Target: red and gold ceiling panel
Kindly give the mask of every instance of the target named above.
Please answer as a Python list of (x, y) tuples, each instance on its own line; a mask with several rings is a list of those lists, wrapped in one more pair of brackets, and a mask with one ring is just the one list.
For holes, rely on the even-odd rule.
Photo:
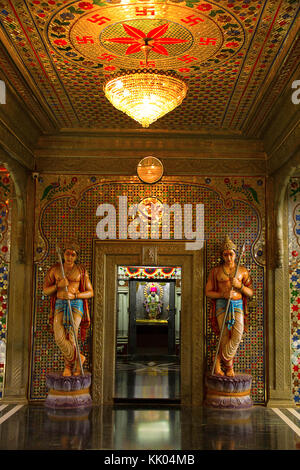
[[(3, 42), (27, 83), (28, 87), (13, 73), (3, 50), (0, 54), (0, 64), (5, 75), (33, 113), (37, 115), (36, 104), (30, 97), (34, 93), (43, 109), (59, 128), (81, 127), (96, 128), (140, 128), (139, 124), (118, 111), (106, 100), (102, 88), (104, 80), (110, 75), (126, 69), (150, 68), (160, 70), (173, 70), (188, 81), (189, 89), (187, 97), (177, 109), (152, 124), (150, 128), (165, 129), (197, 130), (203, 128), (223, 128), (243, 131), (246, 118), (254, 111), (254, 104), (261, 89), (279, 69), (277, 57), (288, 45), (289, 39), (296, 27), (298, 0), (260, 0), (178, 1), (97, 0), (91, 1), (28, 0), (22, 1), (0, 0), (1, 35)], [(291, 54), (292, 59), (289, 63), (289, 72), (293, 72), (298, 62), (297, 54)], [(146, 64), (142, 46), (145, 42), (152, 47)], [(280, 96), (285, 83), (277, 87), (273, 100)]]
[(152, 5), (145, 3), (132, 3), (122, 7), (115, 5), (108, 7), (100, 7), (88, 2), (78, 2), (78, 8), (71, 8), (62, 7), (56, 14), (51, 17), (46, 26), (47, 38), (55, 52), (76, 65), (81, 62), (86, 67), (93, 69), (102, 68), (109, 71), (124, 67), (131, 68), (144, 68), (146, 64), (142, 48), (144, 37), (148, 40), (152, 48), (149, 62), (152, 68), (181, 70), (191, 67), (199, 67), (206, 68), (225, 61), (236, 54), (244, 44), (245, 32), (243, 25), (232, 12), (222, 10), (224, 23), (217, 22), (214, 16), (210, 16), (213, 6), (208, 4), (198, 5), (195, 14), (191, 14), (191, 8), (178, 4), (169, 4), (163, 3)]

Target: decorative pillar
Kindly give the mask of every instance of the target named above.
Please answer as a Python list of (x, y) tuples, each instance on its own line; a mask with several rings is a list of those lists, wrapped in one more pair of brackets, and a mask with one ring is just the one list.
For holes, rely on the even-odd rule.
[(8, 304), (7, 331), (6, 364), (3, 396), (4, 402), (27, 403), (27, 392), (30, 354), (29, 345), (31, 330), (32, 288), (32, 243), (34, 222), (34, 185), (30, 171), (25, 169), (1, 150), (0, 155), (1, 162), (8, 170), (14, 182), (14, 189), (11, 226), (11, 253)]
[[(287, 183), (289, 177), (284, 178), (281, 173), (280, 185), (276, 178), (268, 180), (267, 195), (269, 207), (268, 215), (269, 219), (268, 228), (268, 278), (267, 282), (268, 302), (268, 316), (267, 321), (268, 341), (267, 345), (268, 357), (266, 362), (268, 367), (268, 397), (267, 406), (272, 407), (286, 407), (294, 406), (292, 391), (291, 358), (291, 326), (289, 296), (288, 247), (288, 217), (286, 191)], [(279, 198), (273, 203), (274, 192), (275, 188)], [(277, 220), (277, 226), (274, 226), (274, 221)], [(277, 190), (281, 188), (281, 192)]]

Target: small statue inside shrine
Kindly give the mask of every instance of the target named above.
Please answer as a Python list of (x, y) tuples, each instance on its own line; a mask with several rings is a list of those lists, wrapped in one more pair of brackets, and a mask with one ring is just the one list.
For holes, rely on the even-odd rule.
[(147, 317), (145, 318), (150, 319), (159, 319), (162, 313), (162, 309), (163, 303), (159, 296), (157, 286), (153, 283), (145, 294), (144, 306), (145, 306)]

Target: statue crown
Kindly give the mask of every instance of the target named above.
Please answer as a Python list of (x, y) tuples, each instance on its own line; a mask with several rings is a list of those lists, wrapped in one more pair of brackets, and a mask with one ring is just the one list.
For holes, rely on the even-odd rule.
[(68, 249), (75, 251), (78, 254), (80, 250), (80, 246), (77, 240), (75, 239), (68, 239), (64, 244), (64, 252), (67, 248)]
[(226, 235), (222, 246), (221, 249), (222, 253), (223, 252), (226, 250), (232, 250), (236, 251), (237, 249), (236, 245), (231, 241), (228, 235)]

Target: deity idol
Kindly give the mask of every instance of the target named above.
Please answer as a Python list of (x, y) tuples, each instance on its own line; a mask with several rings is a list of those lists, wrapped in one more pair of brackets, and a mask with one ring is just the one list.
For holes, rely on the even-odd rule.
[(158, 319), (160, 316), (162, 312), (162, 301), (161, 301), (157, 292), (157, 288), (155, 285), (151, 285), (150, 288), (150, 293), (147, 294), (144, 303), (148, 317), (148, 318), (153, 319)]
[[(75, 375), (80, 375), (82, 366), (86, 358), (77, 350), (76, 346), (79, 327), (80, 325), (81, 337), (83, 342), (90, 324), (90, 318), (87, 298), (88, 299), (94, 296), (93, 290), (88, 273), (83, 266), (75, 263), (79, 252), (79, 245), (73, 241), (68, 241), (65, 245), (63, 253), (64, 262), (62, 266), (59, 262), (50, 268), (45, 277), (43, 285), (43, 293), (51, 297), (51, 304), (49, 320), (50, 324), (53, 328), (55, 341), (61, 352), (64, 358), (65, 366), (62, 376), (71, 376), (74, 371)], [(70, 316), (73, 316), (76, 339), (75, 339)], [(70, 303), (72, 313), (70, 315), (69, 303)], [(64, 271), (65, 276), (63, 276), (62, 267)]]
[(221, 250), (222, 260), (221, 264), (211, 270), (206, 286), (206, 296), (212, 300), (213, 305), (212, 324), (214, 332), (219, 336), (222, 327), (228, 301), (229, 302), (228, 315), (226, 321), (226, 326), (221, 337), (219, 350), (215, 359), (215, 373), (218, 375), (224, 375), (222, 365), (225, 370), (226, 376), (234, 376), (233, 361), (245, 330), (246, 333), (248, 322), (247, 299), (253, 296), (252, 282), (249, 273), (245, 267), (241, 266), (236, 267), (236, 245), (226, 236)]

